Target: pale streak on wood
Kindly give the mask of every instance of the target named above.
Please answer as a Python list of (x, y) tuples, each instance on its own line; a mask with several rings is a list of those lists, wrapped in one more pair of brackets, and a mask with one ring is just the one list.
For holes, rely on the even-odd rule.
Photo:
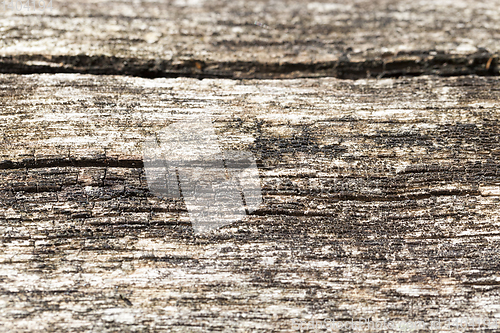
[(486, 196), (500, 196), (500, 187), (498, 186), (484, 186), (479, 188), (481, 195)]

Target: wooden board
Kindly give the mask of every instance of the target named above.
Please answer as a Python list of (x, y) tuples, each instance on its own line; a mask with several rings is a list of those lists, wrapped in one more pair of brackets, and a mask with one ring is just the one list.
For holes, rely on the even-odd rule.
[(500, 1), (449, 0), (445, 1), (380, 0), (342, 1), (335, 3), (319, 1), (215, 1), (193, 0), (159, 1), (98, 1), (82, 0), (70, 2), (51, 0), (52, 9), (30, 11), (0, 8), (4, 14), (0, 19), (2, 34), (0, 41), (0, 73), (77, 73), (129, 75), (147, 77), (250, 78), (282, 78), (332, 76), (343, 78), (389, 77), (429, 74), (449, 75), (499, 75), (498, 63), (500, 20)]
[[(0, 75), (0, 169), (0, 319), (2, 331), (269, 331), (312, 330), (312, 324), (332, 320), (347, 323), (353, 320), (431, 321), (471, 317), (495, 320), (499, 315), (499, 194), (499, 78), (470, 76), (443, 78), (425, 76), (395, 79), (341, 80), (333, 78), (284, 80), (162, 79), (82, 75), (4, 75)], [(192, 114), (210, 113), (223, 148), (250, 150), (257, 158), (264, 198), (263, 206), (244, 220), (224, 227), (209, 236), (189, 233), (187, 214), (182, 202), (151, 196), (144, 178), (141, 145), (144, 137)]]

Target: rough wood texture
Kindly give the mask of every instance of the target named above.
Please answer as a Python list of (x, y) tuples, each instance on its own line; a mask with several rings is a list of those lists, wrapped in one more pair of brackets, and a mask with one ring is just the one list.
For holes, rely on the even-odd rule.
[(25, 12), (7, 11), (0, 19), (2, 35), (0, 42), (0, 73), (49, 73), (60, 72), (102, 74), (123, 74), (146, 77), (175, 77), (179, 76), (233, 78), (272, 78), (333, 76), (341, 78), (390, 77), (405, 75), (438, 74), (447, 76), (472, 74), (487, 75), (499, 75), (498, 63), (500, 20), (500, 1), (450, 0), (445, 1), (383, 0), (341, 1), (337, 3), (302, 1), (225, 1), (183, 0), (163, 2), (157, 1), (66, 1), (53, 0), (53, 10)]
[[(301, 323), (304, 331), (328, 330), (324, 320), (419, 321), (427, 325), (463, 317), (496, 320), (500, 316), (499, 231), (500, 190), (499, 61), (500, 2), (496, 1), (362, 1), (335, 3), (291, 1), (175, 1), (171, 2), (105, 1), (53, 2), (53, 11), (20, 12), (6, 11), (0, 19), (0, 177), (0, 332), (55, 331), (295, 331)], [(141, 144), (145, 137), (195, 113), (206, 114), (210, 111), (223, 148), (251, 150), (258, 162), (265, 204), (246, 218), (208, 235), (194, 235), (182, 200), (161, 199), (149, 193), (143, 169)]]
[[(0, 75), (0, 121), (1, 131), (0, 162), (0, 314), (2, 331), (137, 331), (160, 330), (185, 331), (291, 331), (294, 320), (353, 319), (432, 320), (462, 317), (496, 318), (500, 315), (499, 274), (499, 212), (500, 176), (498, 170), (499, 142), (499, 78), (473, 77), (441, 78), (431, 77), (346, 81), (331, 78), (259, 81), (156, 79), (61, 74), (55, 75)], [(143, 174), (140, 146), (144, 137), (192, 113), (203, 113), (211, 109), (223, 147), (251, 150), (258, 159), (265, 204), (246, 220), (227, 226), (209, 236), (194, 236), (186, 227), (188, 220), (182, 202), (163, 200), (150, 195)]]

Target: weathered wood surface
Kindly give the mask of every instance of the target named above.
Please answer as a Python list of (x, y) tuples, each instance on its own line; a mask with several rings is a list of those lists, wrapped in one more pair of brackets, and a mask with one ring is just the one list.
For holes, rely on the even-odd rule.
[[(500, 314), (499, 235), (499, 79), (491, 77), (415, 78), (345, 81), (332, 78), (259, 81), (160, 79), (60, 74), (56, 75), (0, 75), (0, 123), (2, 135), (0, 149), (0, 318), (2, 331), (252, 331), (291, 331), (293, 321), (331, 318), (338, 321), (364, 318), (374, 320), (431, 320), (467, 317), (497, 318)], [(211, 110), (223, 147), (251, 150), (257, 157), (265, 202), (257, 212), (208, 236), (191, 234), (184, 227), (188, 218), (182, 203), (154, 197), (148, 191), (142, 167), (141, 144), (143, 138), (184, 117)]]
[[(496, 1), (363, 1), (336, 3), (285, 1), (175, 1), (171, 2), (105, 1), (53, 2), (53, 10), (30, 12), (3, 11), (0, 21), (0, 73), (0, 93), (0, 331), (291, 331), (327, 319), (345, 322), (359, 319), (427, 322), (468, 317), (496, 320), (500, 316), (499, 279), (499, 195), (499, 54), (500, 3)], [(149, 192), (143, 169), (141, 145), (144, 138), (189, 115), (211, 111), (223, 148), (249, 150), (257, 157), (265, 204), (244, 220), (222, 228), (211, 235), (193, 235), (183, 202), (157, 198)], [(211, 79), (147, 79), (160, 77), (190, 77)], [(100, 74), (14, 75), (36, 73), (73, 73)], [(302, 78), (294, 80), (258, 80), (262, 78)], [(420, 76), (415, 78), (389, 78), (403, 75)], [(112, 74), (146, 77), (106, 76)]]
[(66, 1), (52, 0), (53, 10), (19, 11), (1, 9), (0, 73), (42, 73), (65, 72), (100, 74), (123, 74), (147, 77), (174, 77), (179, 76), (231, 78), (272, 78), (333, 76), (341, 78), (392, 77), (404, 74), (417, 75), (427, 74), (454, 75), (478, 74), (483, 75), (499, 75), (498, 63), (500, 20), (500, 1), (448, 0), (444, 1), (384, 0), (341, 1), (337, 3), (302, 1), (206, 1), (202, 0), (154, 1)]

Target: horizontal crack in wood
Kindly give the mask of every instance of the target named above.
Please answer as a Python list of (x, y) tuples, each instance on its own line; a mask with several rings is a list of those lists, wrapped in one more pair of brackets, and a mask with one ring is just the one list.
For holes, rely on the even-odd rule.
[(500, 76), (498, 57), (488, 52), (482, 52), (466, 55), (424, 52), (419, 52), (401, 52), (391, 58), (375, 58), (358, 61), (341, 60), (335, 61), (303, 63), (264, 63), (255, 61), (213, 62), (207, 62), (195, 59), (178, 62), (170, 60), (156, 60), (110, 57), (102, 55), (92, 56), (86, 55), (64, 56), (52, 56), (20, 54), (0, 57), (0, 73), (23, 74), (46, 73), (76, 73), (100, 75), (122, 75), (149, 78), (167, 78), (186, 77), (202, 79), (208, 78), (255, 79), (308, 78), (317, 77), (335, 77), (344, 79), (379, 78), (428, 75), (451, 76), (469, 75), (473, 74), (481, 76)]
[(143, 161), (136, 159), (129, 159), (123, 160), (107, 157), (83, 157), (79, 158), (56, 159), (58, 158), (50, 159), (25, 159), (21, 161), (12, 161), (6, 160), (0, 161), (0, 169), (17, 169), (26, 168), (31, 169), (57, 167), (111, 167), (134, 168), (143, 168)]

